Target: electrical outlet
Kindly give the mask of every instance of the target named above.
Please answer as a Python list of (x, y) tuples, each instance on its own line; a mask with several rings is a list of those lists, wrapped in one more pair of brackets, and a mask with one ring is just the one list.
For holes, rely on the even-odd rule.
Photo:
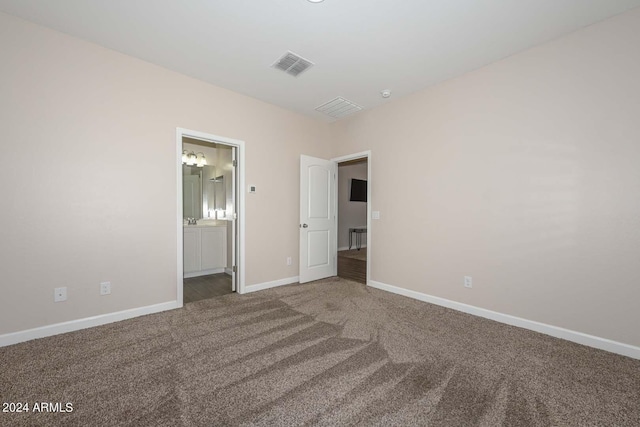
[(66, 301), (67, 299), (67, 287), (57, 287), (59, 288), (54, 288), (54, 302), (59, 302)]
[(111, 283), (109, 282), (101, 282), (100, 285), (100, 295), (107, 295), (111, 294)]
[(471, 288), (472, 288), (472, 277), (470, 276), (464, 276), (464, 287)]
[(292, 257), (287, 257), (286, 261), (288, 266), (292, 265)]

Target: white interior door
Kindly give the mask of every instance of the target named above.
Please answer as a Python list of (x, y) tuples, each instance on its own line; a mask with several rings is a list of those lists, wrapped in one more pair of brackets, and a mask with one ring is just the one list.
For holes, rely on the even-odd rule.
[(301, 155), (300, 184), (300, 253), (299, 282), (303, 283), (337, 275), (337, 248), (336, 241), (337, 225), (335, 199), (337, 172), (337, 162)]
[(237, 166), (237, 151), (236, 147), (232, 147), (232, 159), (233, 165), (231, 177), (232, 212), (231, 213), (231, 261), (232, 291), (237, 291), (237, 251), (236, 241), (238, 232), (237, 227), (237, 204), (236, 189), (237, 185), (236, 180)]

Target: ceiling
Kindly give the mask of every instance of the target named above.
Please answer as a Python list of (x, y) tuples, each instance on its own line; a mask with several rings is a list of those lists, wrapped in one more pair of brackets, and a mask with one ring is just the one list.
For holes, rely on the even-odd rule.
[[(0, 0), (0, 10), (22, 18), (104, 46), (201, 80), (328, 122), (334, 120), (314, 109), (337, 97), (343, 97), (366, 110), (472, 70), (640, 5), (640, 0), (330, 0), (315, 4), (301, 0)], [(316, 64), (295, 78), (270, 66), (289, 50)], [(391, 97), (386, 99), (379, 94), (384, 88), (392, 91)]]

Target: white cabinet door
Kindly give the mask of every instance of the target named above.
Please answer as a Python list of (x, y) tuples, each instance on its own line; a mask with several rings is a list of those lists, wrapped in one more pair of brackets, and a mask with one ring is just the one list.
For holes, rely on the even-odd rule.
[(200, 259), (201, 253), (200, 234), (200, 230), (195, 228), (191, 229), (185, 228), (183, 235), (183, 264), (184, 272), (187, 273), (193, 272), (201, 270), (201, 264)]
[(226, 249), (226, 235), (227, 231), (226, 227), (213, 227), (209, 228), (201, 228), (201, 270), (208, 270), (226, 267), (227, 256)]

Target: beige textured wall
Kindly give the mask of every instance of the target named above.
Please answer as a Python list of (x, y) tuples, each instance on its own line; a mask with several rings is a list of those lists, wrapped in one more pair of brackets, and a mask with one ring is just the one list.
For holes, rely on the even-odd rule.
[[(0, 94), (0, 127), (3, 133), (0, 148), (0, 225), (0, 262), (2, 297), (0, 301), (0, 334), (174, 300), (176, 296), (176, 126), (246, 141), (246, 182), (258, 184), (259, 192), (246, 198), (246, 285), (298, 275), (296, 266), (286, 266), (286, 257), (298, 253), (298, 230), (299, 154), (329, 157), (328, 126), (273, 106), (0, 13)], [(53, 304), (53, 288), (68, 285), (68, 302)], [(112, 281), (112, 295), (99, 297), (99, 281)], [(25, 173), (25, 166), (38, 174)]]
[[(257, 185), (258, 193), (247, 195), (247, 285), (297, 275), (299, 164), (300, 153), (326, 158), (372, 149), (373, 209), (381, 211), (381, 219), (373, 221), (372, 279), (378, 281), (634, 345), (640, 345), (639, 315), (640, 187), (640, 101), (640, 10), (635, 10), (437, 86), (329, 126), (0, 13), (0, 127), (3, 131), (0, 147), (0, 272), (0, 334), (58, 322), (175, 300), (176, 255), (175, 238), (175, 127), (182, 127), (247, 141), (246, 183)], [(69, 286), (69, 301), (53, 304), (53, 287)], [(100, 298), (97, 284), (105, 279), (113, 282), (113, 295)], [(474, 276), (474, 289), (462, 288), (462, 275)], [(285, 266), (286, 256), (294, 257), (293, 266)], [(39, 174), (24, 174), (26, 165)]]
[[(336, 156), (372, 149), (373, 210), (381, 210), (381, 219), (373, 222), (372, 280), (638, 346), (640, 342), (640, 283), (640, 48), (640, 8), (423, 91), (336, 123)], [(463, 288), (463, 275), (473, 276), (473, 289)]]
[[(367, 180), (367, 162), (350, 164), (338, 167), (338, 229), (337, 234), (338, 248), (348, 248), (349, 236), (348, 229), (352, 227), (367, 226), (367, 203), (363, 202), (353, 202), (349, 201), (350, 193), (350, 182), (352, 178)], [(361, 234), (362, 245), (366, 247), (366, 234)], [(355, 246), (355, 234), (352, 242)]]

